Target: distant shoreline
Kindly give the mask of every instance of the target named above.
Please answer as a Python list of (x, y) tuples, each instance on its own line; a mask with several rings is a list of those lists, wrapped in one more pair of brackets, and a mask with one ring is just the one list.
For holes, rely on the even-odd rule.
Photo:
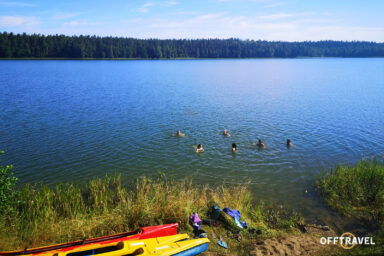
[(383, 59), (384, 57), (376, 56), (378, 57), (308, 57), (302, 56), (304, 57), (257, 57), (235, 58), (32, 58), (34, 57), (27, 58), (23, 57), (15, 58), (16, 57), (8, 58), (0, 57), (0, 61), (9, 60), (80, 60), (78, 61), (85, 60), (149, 60), (153, 61), (162, 60), (238, 60), (261, 59)]
[(16, 34), (4, 32), (0, 34), (0, 58), (33, 58), (96, 59), (187, 59), (256, 58), (288, 58), (311, 57), (384, 57), (384, 43), (363, 41), (335, 41), (331, 40), (321, 41), (288, 42), (284, 41), (243, 40), (234, 38), (224, 39), (142, 39), (122, 37), (75, 36), (28, 34)]

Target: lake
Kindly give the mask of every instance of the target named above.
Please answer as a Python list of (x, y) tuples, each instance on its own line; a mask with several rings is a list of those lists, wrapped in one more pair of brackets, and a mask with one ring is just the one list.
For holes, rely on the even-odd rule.
[[(50, 185), (66, 181), (84, 182), (94, 177), (116, 172), (121, 173), (124, 180), (128, 181), (140, 176), (163, 172), (178, 179), (189, 176), (198, 184), (232, 184), (249, 182), (255, 198), (299, 210), (308, 218), (326, 220), (328, 224), (341, 225), (341, 218), (328, 209), (313, 189), (312, 183), (320, 171), (338, 164), (353, 164), (363, 157), (382, 157), (384, 152), (384, 58), (360, 59), (314, 58), (310, 59), (239, 59), (217, 60), (105, 60), (52, 60), (0, 61), (0, 149), (6, 151), (1, 164), (15, 164), (15, 173), (22, 183), (42, 182)], [(260, 150), (254, 145), (260, 137), (268, 147)], [(194, 148), (201, 142), (206, 152), (197, 155)], [(179, 129), (187, 135), (183, 138), (172, 136)], [(233, 155), (230, 147), (234, 141), (239, 151)], [(232, 137), (223, 137), (220, 133), (227, 128)], [(287, 150), (285, 143), (288, 137), (294, 145)]]

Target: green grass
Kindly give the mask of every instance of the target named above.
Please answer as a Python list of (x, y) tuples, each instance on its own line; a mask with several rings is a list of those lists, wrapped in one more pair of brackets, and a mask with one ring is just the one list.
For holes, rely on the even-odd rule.
[(319, 175), (317, 182), (317, 187), (330, 207), (335, 209), (344, 215), (354, 217), (366, 222), (376, 225), (376, 233), (367, 235), (372, 235), (376, 245), (374, 246), (357, 246), (350, 251), (346, 251), (339, 255), (382, 255), (384, 251), (384, 164), (383, 160), (373, 159), (363, 159), (353, 166), (345, 166), (339, 165), (330, 170), (326, 170)]
[(304, 219), (300, 215), (270, 206), (255, 202), (246, 184), (233, 186), (205, 186), (192, 184), (191, 179), (177, 180), (167, 177), (163, 174), (156, 177), (142, 177), (127, 186), (123, 186), (120, 175), (106, 176), (102, 178), (94, 178), (85, 184), (69, 183), (60, 183), (55, 186), (48, 186), (40, 183), (17, 186), (17, 181), (12, 172), (13, 166), (0, 166), (0, 251), (23, 249), (53, 244), (118, 233), (136, 229), (140, 227), (175, 222), (180, 224), (179, 233), (189, 233), (193, 238), (192, 228), (188, 223), (190, 214), (197, 211), (202, 219), (209, 217), (213, 205), (217, 205), (222, 208), (227, 206), (240, 211), (248, 226), (258, 230), (262, 233), (251, 234), (245, 230), (241, 230), (242, 242), (227, 236), (227, 231), (239, 230), (229, 216), (222, 214), (220, 227), (202, 226), (209, 236), (214, 232), (217, 237), (223, 236), (231, 248), (227, 251), (216, 244), (217, 240), (213, 239), (209, 250), (220, 253), (232, 252), (238, 255), (248, 255), (249, 251), (253, 249), (255, 239), (277, 236), (298, 231), (295, 227), (298, 222), (302, 223)]
[[(0, 222), (0, 250), (20, 249), (71, 241), (80, 239), (112, 234), (136, 229), (140, 227), (159, 224), (179, 222), (181, 232), (187, 232), (192, 236), (192, 228), (188, 225), (189, 216), (194, 212), (198, 212), (202, 219), (208, 217), (213, 204), (217, 204), (222, 208), (226, 206), (239, 210), (249, 226), (257, 228), (263, 231), (260, 237), (266, 237), (288, 232), (295, 231), (295, 223), (303, 219), (298, 215), (286, 213), (253, 201), (252, 196), (246, 185), (228, 186), (196, 186), (189, 181), (183, 180), (178, 181), (161, 176), (157, 178), (140, 178), (132, 185), (128, 187), (123, 186), (119, 175), (93, 179), (84, 185), (68, 183), (49, 187), (43, 184), (27, 185), (18, 190), (18, 199), (13, 203), (15, 210), (2, 215)], [(240, 252), (249, 245), (253, 236), (243, 231), (243, 242), (228, 241), (232, 249)], [(227, 224), (219, 228), (202, 227), (209, 232), (225, 235), (228, 229), (234, 229), (229, 220)], [(211, 250), (222, 250), (217, 246), (211, 246)]]
[(318, 187), (328, 204), (330, 206), (347, 216), (353, 216), (362, 220), (371, 221), (382, 223), (384, 219), (384, 164), (382, 160), (372, 159), (363, 160), (352, 166), (346, 166), (338, 165), (333, 169), (324, 171), (319, 175), (318, 182)]

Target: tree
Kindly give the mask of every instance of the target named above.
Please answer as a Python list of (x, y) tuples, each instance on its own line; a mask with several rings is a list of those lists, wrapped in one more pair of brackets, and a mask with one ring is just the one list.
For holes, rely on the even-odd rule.
[(196, 39), (192, 40), (182, 39), (163, 40), (157, 39), (142, 39), (111, 37), (83, 36), (74, 36), (54, 35), (46, 36), (38, 34), (29, 35), (24, 33), (22, 35), (4, 32), (0, 36), (0, 57), (71, 58), (142, 58), (146, 59), (171, 58), (255, 58), (263, 57), (268, 58), (278, 57), (283, 58), (310, 57), (384, 57), (384, 43), (366, 42), (323, 41), (315, 42), (310, 41), (302, 42), (294, 42), (241, 40), (236, 38), (224, 39)]

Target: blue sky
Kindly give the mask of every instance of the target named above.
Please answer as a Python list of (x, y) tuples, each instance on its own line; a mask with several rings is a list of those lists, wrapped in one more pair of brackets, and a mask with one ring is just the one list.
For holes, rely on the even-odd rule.
[(36, 0), (22, 1), (0, 0), (0, 31), (19, 33), (23, 32), (49, 34), (117, 36), (144, 38), (231, 38), (293, 41), (316, 40), (360, 40), (384, 42), (384, 0), (379, 0), (207, 0), (203, 1), (197, 0), (186, 1), (182, 0), (108, 0), (103, 1), (77, 0), (60, 1)]

